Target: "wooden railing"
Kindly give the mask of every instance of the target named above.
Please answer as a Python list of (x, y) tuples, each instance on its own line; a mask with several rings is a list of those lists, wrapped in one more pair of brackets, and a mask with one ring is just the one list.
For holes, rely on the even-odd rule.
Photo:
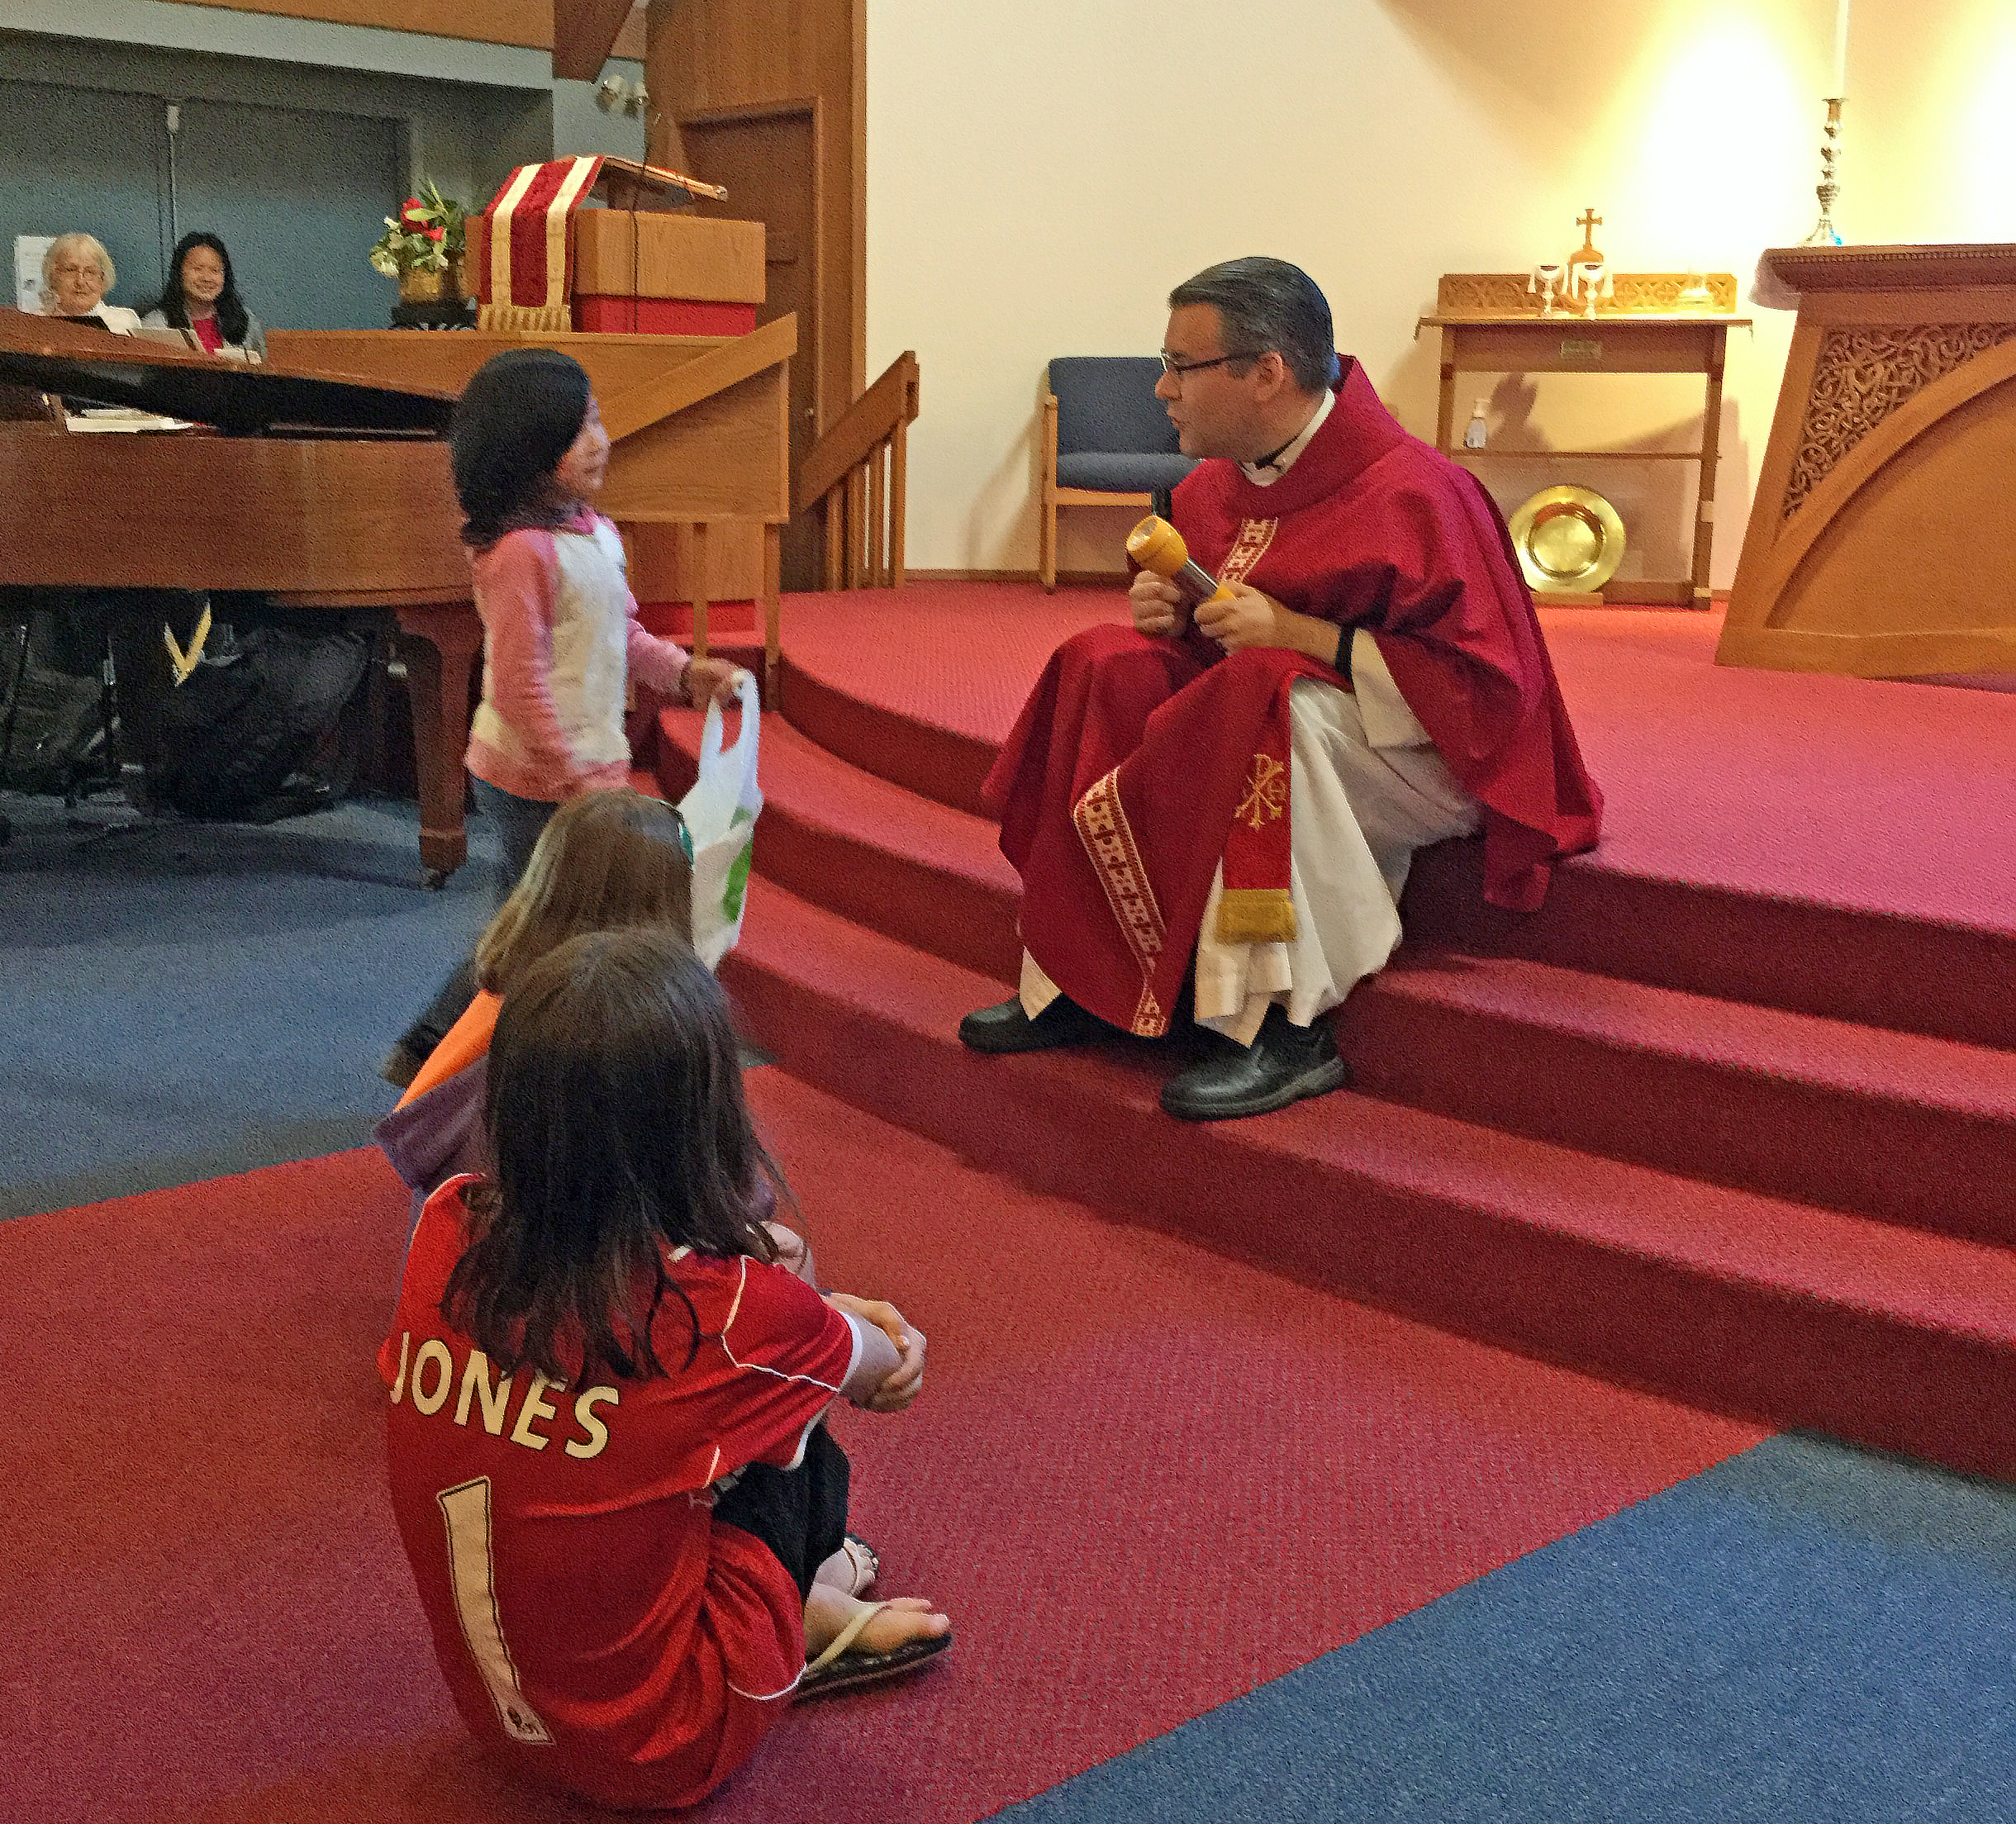
[(903, 587), (905, 571), (905, 526), (906, 507), (906, 430), (919, 412), (919, 365), (915, 351), (906, 351), (848, 410), (807, 455), (798, 477), (794, 505), (799, 513), (820, 507), (825, 525), (824, 587), (829, 590)]

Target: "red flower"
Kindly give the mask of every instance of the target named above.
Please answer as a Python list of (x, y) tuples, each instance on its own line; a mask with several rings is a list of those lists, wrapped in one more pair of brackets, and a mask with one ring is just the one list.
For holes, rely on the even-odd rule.
[(428, 239), (435, 242), (439, 243), (445, 240), (445, 230), (444, 226), (434, 226), (425, 230)]

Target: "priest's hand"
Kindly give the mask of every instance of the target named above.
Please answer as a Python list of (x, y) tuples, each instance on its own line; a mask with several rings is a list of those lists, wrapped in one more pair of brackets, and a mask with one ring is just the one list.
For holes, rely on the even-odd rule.
[(1134, 628), (1146, 636), (1168, 635), (1180, 630), (1185, 599), (1170, 582), (1153, 572), (1144, 570), (1137, 574), (1129, 589), (1129, 602)]
[(1294, 644), (1287, 635), (1286, 618), (1291, 612), (1262, 592), (1242, 583), (1224, 584), (1226, 593), (1199, 604), (1193, 612), (1198, 630), (1216, 641), (1228, 652), (1257, 647), (1288, 647)]
[(1339, 632), (1334, 624), (1291, 610), (1259, 591), (1241, 583), (1225, 584), (1229, 598), (1215, 597), (1198, 605), (1192, 613), (1199, 631), (1216, 640), (1228, 653), (1250, 648), (1279, 648), (1330, 663), (1337, 649)]

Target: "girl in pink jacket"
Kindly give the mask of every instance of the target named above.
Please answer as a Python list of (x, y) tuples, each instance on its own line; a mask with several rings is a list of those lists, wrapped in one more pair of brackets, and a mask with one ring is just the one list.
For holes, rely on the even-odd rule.
[[(697, 705), (732, 700), (743, 673), (722, 659), (697, 659), (640, 625), (617, 530), (592, 510), (606, 474), (611, 444), (584, 369), (566, 354), (530, 347), (496, 355), (476, 373), (457, 405), (450, 429), (451, 461), (485, 643), (483, 689), (465, 759), (479, 809), (497, 825), (505, 859), (500, 902), (522, 876), (541, 830), (558, 805), (587, 791), (626, 785), (630, 759), (623, 720), (630, 677), (659, 695)], [(403, 1087), (471, 1000), (473, 979), (465, 964), (394, 1047), (382, 1073)]]

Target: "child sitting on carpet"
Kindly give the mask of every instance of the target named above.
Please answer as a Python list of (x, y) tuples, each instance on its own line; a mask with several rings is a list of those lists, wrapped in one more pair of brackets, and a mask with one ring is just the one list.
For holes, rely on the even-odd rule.
[[(634, 677), (662, 696), (729, 704), (744, 674), (727, 661), (696, 658), (640, 625), (616, 527), (594, 512), (611, 449), (585, 372), (570, 356), (549, 349), (519, 349), (492, 356), (473, 376), (455, 406), (450, 433), (451, 463), (484, 642), (483, 696), (472, 722), (466, 762), (478, 806), (501, 832), (506, 891), (522, 875), (538, 835), (556, 806), (588, 790), (626, 784), (630, 758), (625, 729), (626, 683)], [(472, 988), (468, 965), (459, 967), (394, 1047), (380, 1072), (403, 1086), (468, 1004)]]
[(887, 1304), (817, 1291), (781, 1261), (755, 1189), (783, 1183), (750, 1124), (725, 997), (687, 946), (662, 929), (573, 938), (526, 969), (505, 995), (491, 1047), (485, 1123), (496, 1165), (492, 1180), (453, 1178), (427, 1199), (379, 1367), (389, 1390), (388, 1452), (393, 1506), (445, 1676), (468, 1728), (530, 1779), (609, 1806), (663, 1808), (697, 1803), (745, 1760), (792, 1698), (908, 1671), (949, 1645), (950, 1621), (921, 1598), (864, 1602), (877, 1565), (845, 1538), (849, 1462), (820, 1421), (835, 1396), (882, 1413), (906, 1409), (921, 1389), (925, 1339)]
[(650, 926), (689, 937), (691, 867), (682, 819), (674, 808), (626, 787), (588, 792), (560, 807), (539, 838), (521, 878), (478, 942), (474, 960), (475, 998), (434, 1050), (392, 1112), (378, 1123), (373, 1136), (412, 1193), (411, 1218), (416, 1223), (426, 1196), (450, 1175), (483, 1168), (481, 1116), (486, 1088), (485, 1061), (502, 994), (526, 969), (566, 939), (585, 933)]

